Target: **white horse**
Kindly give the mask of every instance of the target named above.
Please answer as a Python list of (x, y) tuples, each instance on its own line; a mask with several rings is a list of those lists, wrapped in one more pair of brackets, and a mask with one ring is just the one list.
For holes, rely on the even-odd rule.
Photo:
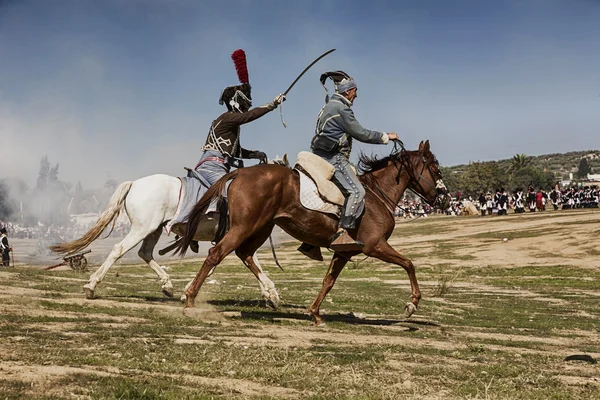
[[(182, 190), (182, 181), (178, 178), (162, 174), (158, 174), (141, 178), (135, 181), (127, 181), (120, 184), (112, 196), (108, 206), (91, 229), (80, 238), (70, 242), (53, 245), (49, 248), (56, 253), (75, 253), (88, 246), (101, 235), (108, 225), (115, 221), (123, 208), (131, 221), (130, 231), (122, 241), (115, 245), (109, 255), (98, 270), (91, 275), (88, 283), (83, 286), (88, 299), (94, 298), (96, 285), (101, 281), (114, 263), (139, 243), (143, 241), (138, 254), (157, 274), (162, 284), (162, 292), (169, 297), (173, 297), (173, 285), (168, 275), (153, 258), (153, 251), (161, 236), (163, 227), (175, 216)], [(278, 293), (273, 283), (264, 273), (255, 255), (252, 258), (241, 260), (252, 272), (260, 283), (261, 292), (269, 307), (278, 308), (280, 300)], [(212, 241), (214, 234), (215, 223), (220, 219), (218, 217), (207, 219), (206, 223), (197, 230), (195, 240), (202, 241)], [(182, 236), (186, 228), (181, 224), (176, 224), (172, 231)]]

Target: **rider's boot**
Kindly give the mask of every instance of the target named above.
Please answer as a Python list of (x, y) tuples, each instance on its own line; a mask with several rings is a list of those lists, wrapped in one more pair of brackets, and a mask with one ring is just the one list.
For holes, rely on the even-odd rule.
[(195, 253), (198, 253), (199, 251), (199, 245), (198, 241), (192, 241), (189, 246), (191, 250)]
[(309, 258), (313, 260), (319, 261), (323, 261), (324, 260), (319, 247), (311, 245), (307, 243), (302, 243), (300, 247), (297, 250)]

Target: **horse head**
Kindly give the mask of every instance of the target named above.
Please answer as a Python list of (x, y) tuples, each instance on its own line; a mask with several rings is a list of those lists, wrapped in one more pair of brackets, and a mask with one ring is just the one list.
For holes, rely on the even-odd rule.
[(421, 141), (418, 150), (413, 152), (401, 152), (399, 157), (403, 158), (402, 154), (407, 154), (403, 163), (411, 177), (408, 187), (423, 198), (429, 204), (435, 207), (439, 207), (443, 210), (447, 209), (450, 203), (451, 198), (445, 185), (442, 180), (441, 172), (439, 168), (439, 164), (435, 156), (430, 149), (429, 139), (425, 142)]
[(269, 163), (281, 165), (286, 167), (291, 168), (291, 165), (290, 165), (287, 153), (286, 152), (282, 158), (281, 158), (278, 156), (277, 156), (269, 162)]

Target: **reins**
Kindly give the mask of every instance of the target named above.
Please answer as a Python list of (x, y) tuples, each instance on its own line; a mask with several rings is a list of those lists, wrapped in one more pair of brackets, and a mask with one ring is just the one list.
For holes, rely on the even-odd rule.
[[(378, 190), (384, 197), (384, 199), (380, 198), (375, 191), (368, 186), (364, 187), (373, 194), (385, 207), (390, 213), (394, 218), (395, 214), (395, 211), (394, 211), (396, 207), (399, 207), (397, 203), (396, 203), (387, 196), (378, 185), (374, 185)], [(393, 210), (391, 207), (390, 209), (390, 204), (393, 206)], [(389, 205), (387, 202), (386, 204), (386, 199), (389, 203)]]
[[(398, 171), (395, 180), (398, 185), (400, 179), (400, 175), (403, 169), (405, 169), (411, 178), (412, 182), (411, 187), (407, 187), (427, 204), (429, 202), (416, 190), (412, 188), (417, 184), (417, 188), (424, 192), (425, 190), (420, 182), (422, 180), (431, 184), (429, 180), (422, 175), (426, 167), (427, 162), (424, 160), (421, 170), (418, 174), (418, 177), (413, 173), (414, 169), (414, 164), (405, 159), (406, 151), (402, 142), (398, 140), (394, 142), (394, 146), (390, 154), (390, 157)], [(411, 212), (405, 208), (399, 205), (401, 200), (395, 201), (388, 196), (378, 184), (375, 183), (374, 186), (383, 198), (378, 195), (372, 188), (365, 184), (365, 188), (375, 196), (386, 208), (393, 218), (395, 218), (395, 211), (397, 207), (407, 214)]]

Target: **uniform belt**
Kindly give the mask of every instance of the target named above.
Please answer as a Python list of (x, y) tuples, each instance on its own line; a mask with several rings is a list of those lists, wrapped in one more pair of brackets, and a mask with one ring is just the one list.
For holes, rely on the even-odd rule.
[(216, 161), (224, 164), (227, 161), (223, 158), (212, 156), (210, 157), (208, 157), (200, 161), (199, 162), (194, 169), (196, 169), (201, 166), (204, 162), (211, 161)]

